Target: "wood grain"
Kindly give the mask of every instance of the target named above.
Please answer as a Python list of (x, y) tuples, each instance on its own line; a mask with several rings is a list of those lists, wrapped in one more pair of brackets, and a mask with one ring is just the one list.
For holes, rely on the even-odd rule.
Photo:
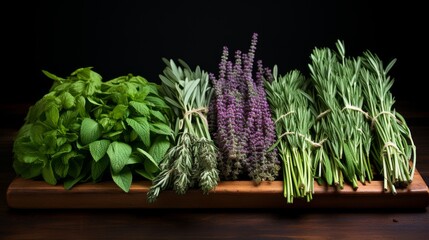
[(182, 196), (171, 190), (163, 191), (155, 203), (148, 203), (145, 198), (151, 183), (147, 181), (139, 181), (133, 183), (128, 193), (124, 192), (112, 182), (88, 183), (79, 184), (70, 190), (66, 190), (60, 185), (52, 186), (42, 181), (28, 180), (21, 178), (15, 178), (8, 187), (7, 194), (7, 202), (10, 208), (26, 209), (31, 208), (36, 209), (57, 208), (140, 208), (355, 208), (426, 208), (429, 204), (429, 196), (428, 187), (417, 170), (412, 182), (407, 188), (397, 190), (396, 196), (389, 192), (383, 192), (383, 181), (373, 181), (364, 185), (360, 184), (357, 190), (353, 190), (350, 186), (346, 185), (343, 189), (338, 190), (333, 187), (320, 186), (316, 184), (312, 200), (308, 201), (304, 199), (295, 198), (293, 203), (287, 203), (283, 195), (283, 181), (264, 182), (256, 187), (251, 181), (228, 181), (220, 182), (216, 189), (207, 194), (203, 194), (199, 189), (192, 189)]

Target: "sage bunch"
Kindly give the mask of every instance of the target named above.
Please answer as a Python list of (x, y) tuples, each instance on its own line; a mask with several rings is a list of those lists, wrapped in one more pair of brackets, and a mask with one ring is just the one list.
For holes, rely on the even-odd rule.
[(173, 120), (175, 123), (175, 132), (174, 130), (175, 143), (166, 154), (160, 166), (161, 171), (159, 175), (152, 180), (152, 185), (147, 194), (148, 202), (155, 202), (162, 190), (169, 189), (173, 189), (178, 194), (185, 194), (189, 188), (198, 186), (206, 194), (217, 186), (219, 179), (219, 175), (217, 167), (218, 150), (210, 135), (207, 117), (209, 104), (214, 90), (211, 86), (208, 73), (203, 70), (198, 66), (193, 70), (182, 60), (178, 60), (181, 65), (176, 65), (175, 61), (162, 58), (166, 66), (163, 71), (159, 76), (162, 82), (162, 90), (165, 100), (170, 106), (174, 113)]

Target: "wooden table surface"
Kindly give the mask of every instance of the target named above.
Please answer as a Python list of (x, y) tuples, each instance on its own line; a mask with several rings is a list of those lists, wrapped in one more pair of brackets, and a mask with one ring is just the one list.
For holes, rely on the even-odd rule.
[[(371, 239), (429, 239), (429, 217), (428, 208), (422, 209), (374, 209), (364, 210), (340, 209), (336, 208), (328, 209), (191, 209), (73, 209), (61, 210), (57, 209), (45, 210), (24, 209), (18, 210), (9, 208), (6, 201), (6, 192), (9, 185), (15, 176), (12, 167), (12, 155), (11, 151), (14, 137), (22, 121), (19, 114), (15, 118), (11, 118), (0, 131), (0, 239), (10, 240), (17, 239), (174, 239), (219, 239), (223, 238), (234, 239), (341, 239), (348, 238)], [(417, 168), (427, 184), (429, 180), (429, 113), (423, 112), (411, 111), (407, 108), (396, 107), (398, 111), (404, 115), (410, 127), (417, 149)], [(8, 107), (9, 112), (16, 113), (13, 107)]]

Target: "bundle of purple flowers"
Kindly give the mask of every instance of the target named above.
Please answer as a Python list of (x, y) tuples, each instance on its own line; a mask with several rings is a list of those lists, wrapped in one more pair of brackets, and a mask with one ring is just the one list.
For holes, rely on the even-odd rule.
[(215, 91), (209, 111), (210, 129), (220, 153), (218, 167), (224, 180), (232, 180), (250, 178), (256, 183), (275, 180), (279, 176), (280, 163), (277, 157), (277, 150), (267, 151), (276, 142), (275, 127), (264, 87), (264, 78), (271, 78), (272, 74), (270, 68), (264, 68), (261, 60), (256, 61), (257, 69), (254, 77), (253, 72), (256, 46), (259, 35), (254, 32), (248, 53), (242, 53), (239, 49), (235, 53), (235, 62), (228, 60), (229, 53), (228, 48), (224, 47), (219, 67), (219, 74), (217, 78), (214, 74), (209, 75)]

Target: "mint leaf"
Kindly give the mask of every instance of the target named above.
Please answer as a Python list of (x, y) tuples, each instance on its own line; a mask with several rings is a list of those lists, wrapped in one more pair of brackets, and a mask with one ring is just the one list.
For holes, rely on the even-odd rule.
[(150, 126), (148, 122), (146, 117), (138, 117), (134, 118), (127, 118), (126, 121), (131, 128), (138, 134), (142, 141), (146, 146), (149, 146), (150, 144)]
[(110, 141), (105, 139), (101, 140), (95, 141), (89, 144), (89, 149), (92, 157), (95, 162), (99, 161), (105, 155), (110, 144)]
[(135, 172), (140, 175), (149, 180), (152, 180), (156, 177), (153, 174), (149, 172), (145, 169), (136, 169)]
[(91, 176), (94, 181), (98, 181), (103, 175), (109, 165), (109, 161), (107, 157), (105, 158), (103, 158), (98, 161), (92, 161), (91, 164)]
[(111, 175), (113, 180), (116, 184), (118, 186), (125, 192), (129, 192), (130, 186), (131, 188), (132, 178), (132, 174), (129, 168), (128, 167), (124, 167), (119, 173), (115, 173), (115, 172), (112, 168), (111, 171)]
[(51, 164), (47, 164), (42, 170), (42, 175), (44, 180), (48, 183), (52, 185), (56, 185), (57, 181), (54, 174)]
[(146, 161), (144, 163), (145, 168), (150, 172), (155, 172), (159, 170), (160, 170), (158, 166), (158, 162), (156, 162), (154, 158), (147, 152), (144, 150), (140, 148), (137, 148), (137, 151), (145, 156), (149, 161), (150, 162)]
[(54, 172), (54, 173), (60, 177), (61, 178), (63, 178), (67, 176), (69, 167), (68, 163), (65, 163), (59, 159), (56, 159), (53, 163), (52, 161)]
[(158, 136), (154, 142), (149, 149), (148, 153), (152, 156), (155, 162), (159, 164), (170, 147), (170, 142), (166, 136)]
[(135, 109), (137, 113), (144, 116), (148, 116), (150, 114), (150, 110), (148, 106), (145, 103), (133, 101), (130, 101), (129, 104), (131, 106)]
[(159, 108), (169, 108), (168, 106), (162, 98), (152, 96), (148, 96), (144, 99), (146, 100), (148, 105), (151, 106), (153, 106)]
[(53, 128), (57, 126), (58, 125), (59, 115), (59, 110), (57, 106), (53, 106), (47, 110), (45, 114), (46, 118), (46, 122), (49, 126)]
[(68, 92), (63, 92), (59, 97), (59, 98), (61, 101), (62, 105), (65, 109), (69, 109), (73, 107), (74, 107), (75, 103), (75, 97), (71, 94)]
[(167, 123), (168, 122), (165, 116), (159, 111), (154, 110), (150, 110), (150, 112), (151, 116), (152, 116), (164, 123)]
[(120, 142), (115, 141), (110, 144), (107, 150), (107, 154), (108, 154), (113, 172), (118, 173), (122, 170), (127, 163), (130, 156), (132, 152), (132, 148), (128, 144)]
[(151, 131), (158, 134), (165, 135), (171, 135), (173, 134), (173, 130), (167, 125), (163, 123), (158, 122), (150, 125), (150, 131)]
[(127, 106), (122, 104), (117, 104), (119, 105), (115, 106), (112, 112), (112, 118), (118, 120), (122, 119), (126, 117), (127, 117), (127, 112), (128, 108)]
[(83, 145), (86, 145), (96, 140), (101, 136), (102, 130), (100, 125), (94, 120), (90, 118), (84, 118), (81, 125), (80, 137)]
[(74, 177), (72, 178), (77, 178), (81, 173), (82, 172), (83, 164), (84, 163), (82, 158), (74, 158), (69, 160), (69, 173), (68, 171), (69, 176)]

